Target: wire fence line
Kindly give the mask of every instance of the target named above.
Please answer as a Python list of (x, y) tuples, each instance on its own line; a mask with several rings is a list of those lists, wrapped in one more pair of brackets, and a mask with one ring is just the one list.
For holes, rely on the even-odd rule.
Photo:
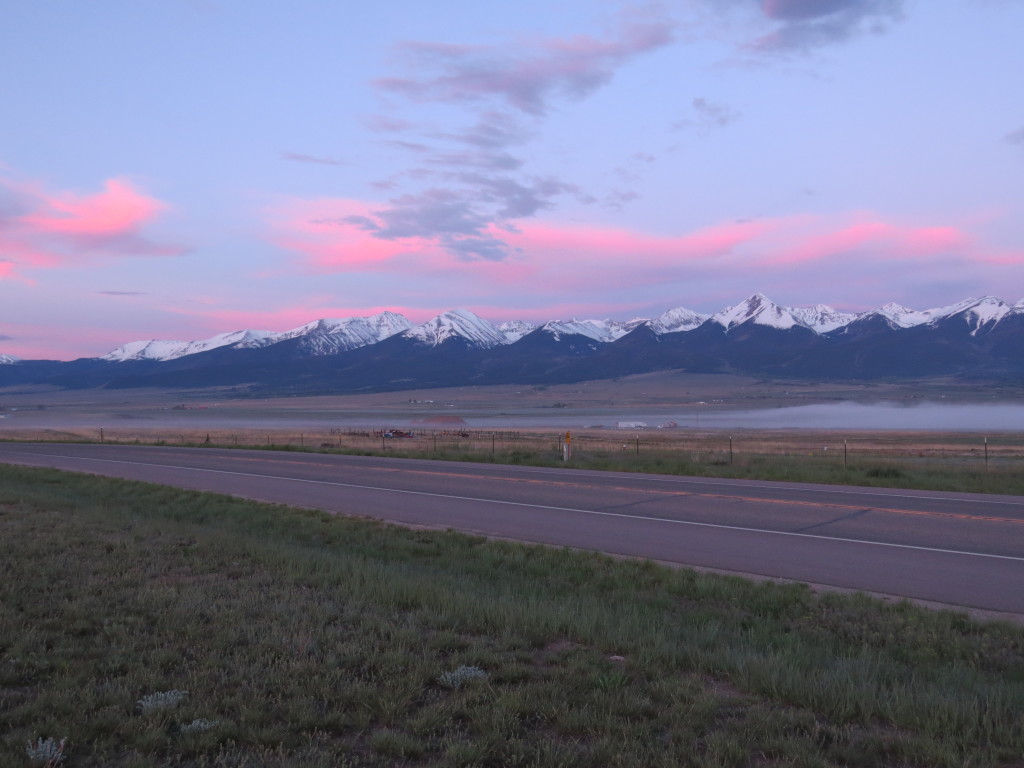
[(792, 457), (811, 463), (848, 463), (855, 460), (897, 460), (905, 462), (949, 462), (1004, 466), (1024, 460), (1024, 432), (979, 433), (846, 431), (762, 430), (725, 431), (682, 428), (659, 430), (632, 430), (616, 429), (559, 431), (484, 429), (456, 426), (442, 429), (382, 427), (328, 427), (308, 430), (280, 429), (126, 429), (113, 428), (0, 432), (0, 439), (35, 440), (69, 440), (90, 442), (247, 447), (411, 455), (452, 454), (474, 457), (488, 454), (506, 458), (534, 454), (581, 459), (604, 456), (679, 456), (691, 461), (710, 463), (732, 463), (760, 456)]

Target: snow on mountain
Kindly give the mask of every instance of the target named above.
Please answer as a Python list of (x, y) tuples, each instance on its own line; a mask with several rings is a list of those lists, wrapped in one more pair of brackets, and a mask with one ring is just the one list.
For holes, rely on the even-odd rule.
[[(777, 305), (761, 293), (710, 316), (681, 307), (667, 311), (653, 320), (635, 319), (627, 321), (587, 319), (549, 322), (540, 326), (525, 321), (513, 320), (495, 326), (464, 308), (449, 311), (415, 327), (402, 314), (383, 312), (373, 316), (317, 320), (283, 333), (247, 330), (221, 334), (204, 340), (186, 342), (157, 340), (130, 342), (98, 359), (114, 362), (137, 360), (165, 361), (225, 346), (244, 348), (264, 347), (287, 339), (298, 339), (302, 350), (314, 356), (333, 354), (373, 344), (399, 334), (434, 347), (450, 338), (460, 337), (476, 348), (488, 348), (515, 343), (539, 327), (557, 340), (566, 335), (580, 335), (601, 343), (614, 342), (645, 323), (658, 335), (692, 330), (711, 319), (728, 330), (746, 322), (784, 330), (803, 326), (821, 335), (841, 328), (856, 320), (879, 315), (893, 327), (903, 329), (958, 317), (969, 326), (972, 335), (1010, 315), (1024, 314), (1024, 298), (1012, 306), (997, 298), (968, 299), (946, 307), (918, 311), (893, 303), (862, 314), (844, 313), (822, 304), (793, 308)], [(0, 364), (19, 362), (15, 356), (0, 354)]]
[(895, 327), (908, 328), (928, 323), (932, 318), (928, 312), (916, 311), (895, 303), (889, 303), (878, 309), (862, 314), (861, 318), (865, 318), (876, 315), (882, 317)]
[(774, 328), (785, 330), (801, 324), (787, 309), (779, 306), (762, 294), (758, 293), (750, 297), (743, 302), (713, 315), (712, 319), (720, 324), (728, 330), (736, 326), (749, 322)]
[(131, 342), (121, 346), (98, 359), (114, 362), (122, 362), (132, 360), (168, 360), (178, 356), (174, 353), (189, 342), (173, 341), (149, 340)]
[(152, 360), (165, 361), (229, 345), (236, 345), (242, 347), (258, 347), (271, 343), (274, 334), (267, 331), (244, 330), (220, 334), (205, 340), (187, 342), (156, 340), (130, 342), (99, 358), (106, 361), (121, 362), (131, 360)]
[(826, 305), (818, 304), (808, 307), (788, 308), (788, 312), (802, 325), (820, 334), (827, 333), (842, 327), (857, 319), (857, 314), (840, 312)]
[(497, 326), (497, 330), (505, 337), (506, 343), (511, 344), (519, 340), (524, 336), (536, 329), (538, 325), (525, 321), (514, 320), (502, 323)]
[(604, 320), (579, 320), (575, 319), (567, 321), (553, 321), (545, 324), (541, 327), (553, 336), (557, 342), (563, 335), (581, 335), (596, 341), (607, 343), (617, 340), (648, 321), (644, 319), (635, 319), (628, 321)]
[(1001, 300), (991, 297), (984, 297), (980, 299), (967, 299), (949, 306), (918, 311), (912, 310), (897, 304), (888, 304), (878, 310), (866, 313), (861, 316), (879, 315), (887, 319), (895, 326), (901, 328), (908, 328), (935, 322), (942, 319), (961, 316), (971, 328), (972, 335), (987, 323), (997, 322), (1012, 311), (1011, 307)]
[(392, 312), (383, 312), (373, 316), (338, 319), (320, 319), (275, 336), (274, 342), (301, 337), (302, 348), (315, 356), (329, 355), (377, 343), (389, 337), (411, 329), (413, 325), (403, 315)]
[(477, 348), (490, 348), (508, 343), (505, 335), (492, 325), (468, 310), (456, 309), (444, 313), (423, 324), (411, 328), (403, 332), (403, 336), (431, 346), (436, 346), (451, 338), (462, 338)]
[(20, 358), (11, 355), (0, 353), (0, 364), (11, 364), (19, 362)]
[(657, 334), (673, 333), (692, 330), (698, 327), (711, 317), (709, 315), (700, 313), (681, 307), (667, 311), (649, 323), (652, 330)]
[(616, 339), (628, 334), (637, 328), (651, 322), (646, 318), (635, 318), (628, 321), (623, 321), (609, 320), (605, 321), (608, 325), (612, 333), (616, 335)]
[(289, 339), (305, 337), (304, 349), (315, 355), (325, 355), (374, 343), (412, 327), (410, 322), (402, 315), (390, 311), (369, 317), (360, 317), (337, 320), (317, 320), (286, 332), (278, 333), (266, 331), (246, 330), (220, 334), (205, 340), (188, 342), (155, 340), (131, 342), (100, 358), (107, 361), (120, 362), (130, 360), (152, 360), (165, 361), (225, 346), (233, 345), (239, 348), (252, 348), (265, 346)]
[(1001, 300), (993, 297), (988, 296), (980, 299), (970, 299), (940, 310), (929, 310), (936, 314), (936, 319), (960, 316), (966, 322), (971, 329), (970, 334), (974, 335), (984, 326), (990, 323), (996, 323), (1012, 311), (1010, 306)]

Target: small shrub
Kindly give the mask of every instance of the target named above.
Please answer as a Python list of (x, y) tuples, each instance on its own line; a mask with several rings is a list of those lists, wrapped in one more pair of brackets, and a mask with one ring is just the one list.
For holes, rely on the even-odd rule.
[(28, 742), (26, 748), (26, 753), (31, 763), (46, 766), (55, 766), (64, 760), (65, 756), (64, 752), (67, 739), (63, 738), (58, 742), (52, 737), (45, 739), (40, 737), (36, 743)]
[(487, 679), (488, 675), (484, 670), (474, 666), (461, 666), (455, 670), (443, 673), (437, 678), (439, 683), (445, 687), (455, 689), (461, 688), (464, 684), (472, 680), (479, 679)]
[(146, 713), (174, 708), (187, 696), (188, 692), (181, 690), (169, 690), (171, 691), (159, 692), (147, 695), (138, 700), (137, 705), (142, 712)]
[(189, 723), (182, 725), (180, 729), (181, 733), (186, 734), (192, 734), (207, 731), (213, 729), (218, 724), (217, 721), (212, 721), (202, 718), (198, 718)]

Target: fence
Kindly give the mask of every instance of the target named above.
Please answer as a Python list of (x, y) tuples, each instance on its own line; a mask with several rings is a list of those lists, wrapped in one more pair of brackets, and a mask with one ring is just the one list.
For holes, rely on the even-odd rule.
[[(1024, 460), (1024, 432), (1009, 432), (984, 435), (979, 433), (814, 431), (792, 430), (700, 431), (688, 429), (640, 430), (576, 430), (570, 434), (573, 461), (635, 457), (675, 457), (692, 463), (734, 464), (762, 457), (792, 457), (806, 464), (845, 464), (865, 460), (1005, 466)], [(532, 458), (564, 458), (565, 432), (469, 429), (330, 428), (301, 431), (278, 429), (197, 430), (119, 429), (0, 431), (0, 438), (28, 440), (64, 440), (173, 445), (196, 445), (348, 452), (453, 458), (492, 458), (503, 461)]]

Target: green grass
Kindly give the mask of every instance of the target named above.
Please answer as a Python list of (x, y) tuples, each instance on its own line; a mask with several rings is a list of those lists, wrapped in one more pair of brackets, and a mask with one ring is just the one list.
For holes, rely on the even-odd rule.
[[(842, 458), (799, 455), (762, 454), (746, 454), (731, 460), (727, 451), (684, 453), (648, 448), (637, 454), (632, 452), (578, 451), (569, 462), (565, 462), (558, 451), (506, 449), (491, 453), (485, 449), (471, 450), (403, 451), (400, 444), (385, 451), (361, 450), (327, 450), (322, 452), (488, 463), (676, 475), (685, 476), (748, 479), (873, 487), (902, 488), (970, 493), (1024, 495), (1024, 472), (1019, 462), (995, 461), (987, 468), (982, 463), (940, 459), (904, 459), (884, 457), (856, 457), (844, 466)], [(268, 450), (304, 450), (293, 446), (272, 446)]]
[[(1024, 628), (858, 596), (815, 595), (805, 586), (758, 583), (590, 554), (492, 541), (448, 532), (421, 531), (149, 485), (35, 469), (0, 467), (0, 765), (31, 765), (26, 746), (67, 737), (63, 766), (1017, 766), (1024, 755)], [(453, 675), (464, 666), (483, 673)]]

